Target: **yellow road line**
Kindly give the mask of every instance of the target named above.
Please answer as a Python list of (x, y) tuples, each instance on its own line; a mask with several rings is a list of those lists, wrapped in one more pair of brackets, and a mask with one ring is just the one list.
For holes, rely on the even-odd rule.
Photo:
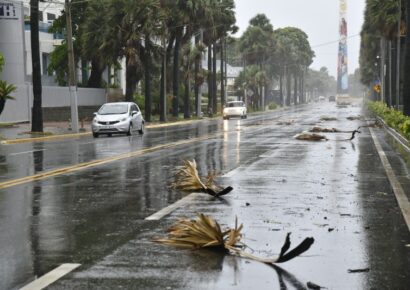
[(114, 156), (82, 163), (57, 169), (44, 172), (33, 175), (11, 180), (0, 183), (0, 189), (3, 189), (19, 185), (38, 180), (40, 180), (73, 172), (79, 171), (85, 169), (94, 167), (108, 163), (125, 159), (140, 156), (149, 153), (178, 146), (206, 140), (216, 137), (221, 134), (214, 134), (201, 137), (184, 140), (157, 146), (152, 147), (131, 152), (121, 154)]
[(73, 138), (74, 138), (91, 135), (91, 133), (90, 132), (86, 132), (84, 133), (80, 133), (64, 134), (49, 136), (42, 137), (26, 138), (15, 139), (5, 140), (1, 141), (0, 144), (7, 145), (13, 144), (24, 143), (42, 141), (46, 141), (58, 139)]
[[(79, 133), (63, 134), (48, 136), (40, 137), (28, 138), (24, 138), (5, 140), (1, 141), (0, 144), (6, 145), (22, 143), (25, 143), (41, 141), (47, 141), (59, 139), (74, 138), (82, 137), (91, 135), (91, 132), (86, 132), (82, 133)], [(147, 125), (146, 128), (161, 128), (182, 125), (191, 124), (200, 120), (190, 120), (188, 121), (183, 121), (170, 123), (156, 124)]]

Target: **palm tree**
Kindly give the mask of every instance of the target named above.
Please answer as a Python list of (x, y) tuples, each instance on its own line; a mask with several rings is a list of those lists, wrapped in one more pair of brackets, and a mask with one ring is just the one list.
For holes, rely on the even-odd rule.
[(17, 89), (14, 85), (10, 84), (9, 85), (6, 81), (0, 80), (0, 116), (3, 111), (5, 106), (6, 100), (12, 100), (15, 98), (10, 95)]
[(42, 102), (42, 94), (41, 71), (40, 59), (39, 38), (39, 0), (30, 0), (30, 17), (31, 39), (32, 61), (32, 73), (33, 95), (32, 121), (32, 125), (31, 132), (43, 132)]

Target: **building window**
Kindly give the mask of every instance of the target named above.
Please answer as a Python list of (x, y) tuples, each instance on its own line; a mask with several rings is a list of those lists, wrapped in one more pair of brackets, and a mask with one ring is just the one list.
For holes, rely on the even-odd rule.
[(47, 13), (47, 20), (48, 22), (53, 21), (56, 19), (56, 15), (51, 13)]
[(48, 75), (48, 54), (46, 53), (42, 53), (42, 75)]

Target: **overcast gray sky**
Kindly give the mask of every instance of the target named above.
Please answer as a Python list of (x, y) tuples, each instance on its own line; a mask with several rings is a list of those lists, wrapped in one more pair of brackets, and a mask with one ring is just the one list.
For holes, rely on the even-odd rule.
[[(313, 63), (311, 67), (318, 69), (323, 66), (327, 67), (332, 75), (336, 76), (337, 68), (337, 60), (338, 46), (337, 42), (330, 44), (325, 44), (333, 41), (337, 41), (339, 37), (338, 33), (339, 17), (339, 0), (235, 0), (237, 24), (240, 29), (236, 36), (240, 36), (249, 24), (249, 20), (258, 13), (264, 13), (270, 20), (275, 29), (288, 26), (300, 28), (308, 34), (310, 43), (316, 55)], [(348, 0), (348, 35), (351, 36), (348, 40), (349, 68), (349, 73), (353, 73), (355, 69), (359, 66), (358, 61), (360, 45), (360, 37), (359, 35), (363, 21), (363, 16), (365, 5), (365, 0)]]

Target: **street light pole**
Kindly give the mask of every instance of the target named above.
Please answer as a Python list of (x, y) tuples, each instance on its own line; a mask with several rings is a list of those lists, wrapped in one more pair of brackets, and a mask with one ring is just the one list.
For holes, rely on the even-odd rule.
[(69, 0), (65, 0), (66, 19), (67, 33), (67, 48), (68, 56), (69, 80), (68, 82), (70, 95), (71, 115), (71, 127), (73, 132), (78, 133), (78, 105), (77, 90), (75, 72), (74, 49), (73, 51), (72, 33), (71, 10)]

